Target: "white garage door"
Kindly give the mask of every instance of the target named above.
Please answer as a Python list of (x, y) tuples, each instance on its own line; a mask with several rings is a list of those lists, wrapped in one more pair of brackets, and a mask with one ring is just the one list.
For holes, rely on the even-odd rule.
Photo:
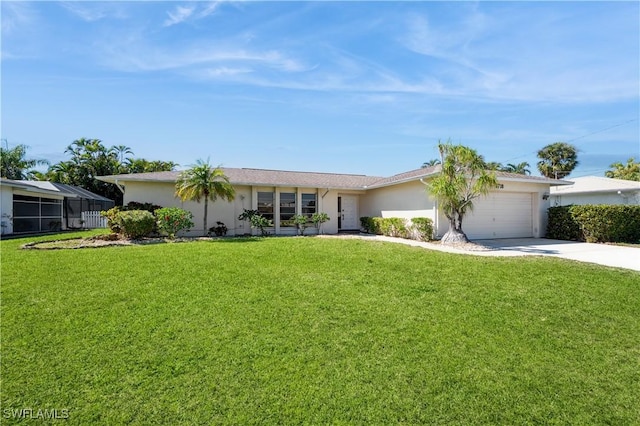
[(475, 200), (473, 211), (464, 218), (462, 228), (469, 239), (516, 238), (532, 237), (532, 193), (513, 193), (505, 192), (503, 193), (492, 193), (485, 197)]

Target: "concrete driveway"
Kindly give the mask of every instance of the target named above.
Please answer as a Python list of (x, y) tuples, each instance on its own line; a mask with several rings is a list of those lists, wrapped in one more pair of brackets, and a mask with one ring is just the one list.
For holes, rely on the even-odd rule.
[(460, 246), (443, 246), (436, 242), (420, 242), (412, 240), (382, 236), (364, 235), (359, 237), (405, 244), (440, 251), (481, 256), (524, 256), (528, 255), (551, 256), (585, 262), (640, 271), (640, 248), (610, 245), (536, 238), (504, 239), (473, 240), (471, 244)]
[(579, 261), (640, 271), (640, 248), (580, 242), (532, 238), (516, 239), (475, 240), (474, 242), (490, 249), (487, 254), (494, 252), (498, 255), (533, 255), (552, 256)]

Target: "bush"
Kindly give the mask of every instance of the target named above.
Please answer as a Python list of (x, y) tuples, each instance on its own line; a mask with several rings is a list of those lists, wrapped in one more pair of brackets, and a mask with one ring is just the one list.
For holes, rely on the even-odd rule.
[(262, 236), (269, 235), (265, 228), (272, 227), (274, 226), (272, 221), (262, 216), (258, 210), (254, 210), (244, 209), (242, 213), (238, 217), (239, 220), (248, 220), (250, 223), (252, 228), (256, 228), (260, 230)]
[(573, 216), (570, 209), (573, 206), (560, 206), (556, 207), (552, 207), (548, 209), (548, 223), (546, 233), (546, 238), (565, 240), (582, 240), (582, 234), (580, 228), (580, 226)]
[(421, 241), (431, 241), (433, 238), (433, 222), (430, 218), (422, 217), (416, 217), (411, 219), (412, 224), (411, 228), (412, 234), (412, 238)]
[(640, 206), (618, 205), (577, 205), (571, 207), (571, 212), (576, 221), (580, 224), (584, 238), (588, 242), (617, 242), (640, 243)]
[(572, 205), (570, 206), (552, 207), (548, 210), (549, 214), (546, 237), (555, 239), (568, 240), (577, 240), (591, 242), (617, 242), (640, 243), (640, 206), (620, 205)]
[(215, 226), (208, 229), (208, 235), (214, 235), (219, 237), (222, 236), (226, 236), (228, 229), (224, 223), (220, 221), (217, 221)]
[(183, 209), (175, 207), (164, 208), (156, 209), (155, 212), (157, 229), (162, 233), (167, 234), (171, 239), (175, 238), (177, 232), (188, 229), (194, 226), (192, 219), (193, 219), (192, 213)]
[(310, 222), (310, 218), (305, 215), (294, 215), (291, 219), (292, 224), (296, 226), (302, 236), (303, 236), (306, 229), (309, 226)]
[(122, 234), (128, 238), (135, 239), (141, 238), (149, 235), (153, 232), (156, 222), (154, 216), (149, 211), (143, 210), (129, 210), (127, 211), (122, 211), (117, 213), (115, 220), (120, 229)]
[(144, 203), (133, 201), (132, 201), (122, 208), (122, 210), (143, 210), (148, 211), (154, 214), (157, 210), (162, 208), (162, 206), (146, 202)]
[(365, 232), (380, 235), (414, 239), (422, 241), (431, 241), (433, 233), (433, 223), (431, 219), (427, 218), (413, 218), (409, 220), (401, 218), (362, 217), (361, 217), (360, 219), (361, 227)]
[(383, 235), (394, 237), (409, 238), (409, 230), (406, 225), (406, 220), (401, 218), (383, 218), (380, 224), (380, 228)]
[(360, 217), (361, 229), (365, 232), (375, 234), (374, 229), (373, 218), (371, 217)]
[(117, 217), (119, 212), (121, 212), (121, 207), (117, 206), (105, 211), (101, 211), (101, 216), (107, 218), (107, 225), (111, 232), (115, 234), (120, 234), (121, 229), (118, 223)]
[(330, 220), (330, 218), (328, 214), (324, 212), (315, 212), (317, 213), (313, 213), (311, 217), (311, 221), (314, 225), (320, 234), (322, 233), (322, 224)]

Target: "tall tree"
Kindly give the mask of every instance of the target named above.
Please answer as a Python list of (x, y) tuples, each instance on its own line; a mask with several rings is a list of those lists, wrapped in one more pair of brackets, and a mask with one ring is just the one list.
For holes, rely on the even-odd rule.
[(515, 164), (509, 163), (500, 170), (511, 173), (527, 175), (530, 175), (531, 173), (529, 169), (530, 165), (528, 162), (522, 162), (518, 164)]
[(0, 176), (8, 179), (19, 180), (31, 179), (35, 176), (36, 172), (32, 169), (38, 165), (46, 165), (49, 163), (45, 160), (31, 159), (26, 159), (27, 145), (20, 144), (10, 149), (0, 147), (0, 159), (1, 165), (0, 172)]
[(610, 170), (606, 171), (605, 174), (606, 177), (626, 180), (635, 181), (640, 181), (640, 162), (636, 162), (634, 156), (633, 158), (628, 159), (626, 164), (622, 164), (621, 162), (617, 162), (610, 165)]
[(425, 168), (435, 166), (441, 164), (441, 160), (437, 159), (431, 159), (431, 160), (422, 164), (421, 168)]
[(562, 179), (568, 176), (576, 168), (579, 163), (577, 159), (577, 148), (570, 144), (563, 142), (557, 142), (546, 146), (542, 149), (538, 151), (537, 155), (540, 160), (537, 164), (538, 169), (543, 176), (555, 179)]
[(115, 201), (118, 206), (122, 201), (122, 193), (115, 185), (98, 180), (98, 176), (159, 171), (169, 171), (174, 169), (176, 164), (172, 162), (156, 161), (150, 161), (143, 159), (127, 158), (125, 163), (121, 162), (125, 154), (133, 154), (132, 149), (124, 145), (113, 146), (108, 148), (98, 139), (81, 138), (74, 141), (65, 149), (65, 153), (70, 156), (70, 160), (60, 162), (49, 167), (48, 172), (39, 178), (62, 183), (79, 186)]
[(133, 152), (130, 147), (120, 144), (122, 145), (117, 145), (110, 147), (110, 151), (114, 152), (118, 157), (120, 163), (124, 165), (124, 156), (127, 154), (133, 154)]
[(208, 200), (214, 202), (219, 198), (230, 202), (234, 200), (235, 196), (235, 191), (228, 178), (220, 167), (212, 167), (208, 161), (198, 160), (195, 165), (181, 173), (177, 179), (175, 195), (179, 197), (183, 201), (189, 200), (199, 202), (204, 198), (203, 234), (207, 235)]
[(488, 193), (492, 188), (497, 187), (498, 183), (494, 172), (486, 170), (484, 160), (474, 149), (461, 145), (453, 145), (449, 141), (445, 143), (439, 142), (438, 146), (442, 159), (442, 168), (441, 173), (430, 181), (427, 186), (427, 190), (438, 202), (441, 209), (449, 221), (449, 229), (440, 242), (446, 244), (453, 244), (469, 241), (462, 228), (463, 220), (468, 211), (472, 210), (474, 200)]
[(126, 163), (122, 166), (126, 173), (143, 173), (165, 171), (169, 171), (174, 170), (177, 165), (178, 164), (170, 161), (150, 161), (143, 158), (128, 158)]

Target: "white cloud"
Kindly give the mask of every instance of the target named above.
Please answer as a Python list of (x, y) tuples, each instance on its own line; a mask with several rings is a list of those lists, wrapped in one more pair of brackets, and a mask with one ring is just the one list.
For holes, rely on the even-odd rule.
[(164, 26), (170, 26), (178, 24), (183, 22), (187, 20), (193, 13), (195, 9), (195, 6), (176, 6), (173, 12), (166, 12), (169, 18), (164, 21)]
[(187, 6), (177, 6), (171, 11), (167, 12), (168, 18), (164, 22), (163, 26), (167, 27), (182, 23), (192, 19), (201, 19), (212, 15), (219, 7), (221, 3), (220, 1), (212, 1), (208, 2), (198, 2), (190, 4)]
[(21, 28), (26, 28), (33, 24), (36, 19), (36, 15), (31, 6), (28, 2), (1, 2), (0, 6), (2, 10), (1, 29), (3, 35), (11, 34)]
[(243, 68), (221, 67), (216, 68), (211, 68), (206, 70), (201, 74), (205, 77), (212, 78), (226, 77), (231, 76), (235, 76), (241, 74), (246, 74), (254, 71), (250, 68), (245, 67)]
[(117, 2), (62, 2), (61, 5), (68, 11), (86, 22), (95, 22), (107, 18), (115, 18), (122, 19), (126, 17), (124, 10), (123, 3)]

